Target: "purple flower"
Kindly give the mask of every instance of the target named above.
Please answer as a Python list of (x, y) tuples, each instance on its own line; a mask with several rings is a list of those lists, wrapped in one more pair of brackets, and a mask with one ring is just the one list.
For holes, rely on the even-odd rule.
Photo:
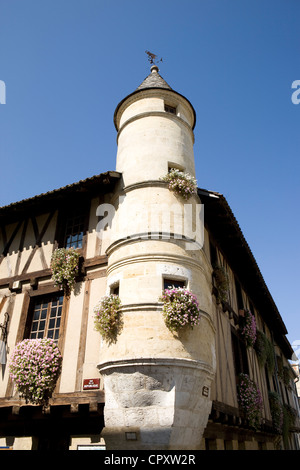
[(51, 339), (26, 339), (16, 345), (12, 355), (9, 367), (10, 376), (15, 383), (19, 394), (28, 402), (45, 405), (51, 396), (54, 389), (61, 370), (62, 357), (56, 343)]
[(121, 320), (119, 311), (121, 307), (121, 301), (119, 296), (113, 294), (108, 296), (103, 297), (99, 303), (94, 309), (95, 316), (94, 319), (95, 329), (107, 340), (112, 340), (117, 333), (119, 328), (121, 324)]
[(248, 347), (253, 347), (255, 343), (256, 339), (256, 322), (254, 314), (252, 314), (249, 310), (245, 310), (245, 323), (241, 331), (241, 333), (245, 340)]
[(243, 410), (249, 422), (250, 426), (256, 429), (259, 427), (261, 420), (261, 414), (263, 403), (261, 393), (257, 386), (250, 378), (247, 374), (240, 374), (239, 378), (238, 391), (238, 401), (240, 406)]
[(172, 331), (176, 331), (180, 328), (187, 325), (191, 327), (196, 326), (200, 320), (200, 310), (196, 296), (189, 291), (183, 288), (172, 288), (170, 289), (165, 289), (160, 299), (163, 303), (163, 314), (166, 325)]

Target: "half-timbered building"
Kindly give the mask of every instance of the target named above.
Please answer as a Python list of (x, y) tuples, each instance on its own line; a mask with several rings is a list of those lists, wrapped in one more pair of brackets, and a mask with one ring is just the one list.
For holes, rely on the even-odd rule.
[[(190, 102), (170, 87), (154, 67), (139, 87), (118, 105), (114, 117), (118, 143), (116, 171), (109, 171), (47, 193), (2, 207), (0, 211), (0, 322), (1, 326), (0, 429), (0, 446), (14, 449), (149, 449), (298, 449), (299, 413), (294, 372), (289, 363), (293, 353), (284, 323), (235, 217), (224, 196), (216, 192), (198, 188), (188, 200), (181, 200), (162, 178), (173, 168), (195, 177), (193, 147), (196, 113)], [(10, 374), (10, 362), (15, 346), (24, 339), (52, 338), (62, 355), (62, 367), (55, 389), (46, 406), (28, 402), (19, 396), (18, 389)], [(162, 315), (162, 291), (169, 286), (185, 288), (197, 296), (201, 318), (199, 324), (175, 332), (168, 329)], [(94, 308), (102, 298), (111, 294), (117, 295), (121, 302), (122, 326), (113, 341), (108, 341), (96, 330)], [(54, 252), (62, 248), (74, 248), (80, 257), (75, 287), (68, 294), (54, 282), (51, 261)], [(259, 421), (252, 423), (239, 398), (240, 374), (246, 375), (259, 391), (261, 402)], [(249, 345), (243, 332), (250, 311), (256, 340)], [(281, 418), (280, 426), (276, 426), (275, 399)], [(198, 220), (200, 207), (204, 207), (203, 227)], [(168, 219), (169, 227), (159, 225)]]

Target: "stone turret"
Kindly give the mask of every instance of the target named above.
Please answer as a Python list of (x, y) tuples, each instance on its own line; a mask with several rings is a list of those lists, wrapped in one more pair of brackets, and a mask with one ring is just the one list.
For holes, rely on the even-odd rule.
[(170, 165), (184, 170), (195, 176), (193, 147), (194, 139), (193, 131), (196, 119), (195, 111), (189, 101), (171, 88), (159, 74), (157, 66), (152, 66), (150, 74), (134, 92), (128, 96), (117, 106), (114, 117), (115, 126), (118, 132), (118, 146), (116, 170), (122, 172), (125, 186), (138, 182), (149, 180), (157, 180), (167, 172)]
[[(103, 377), (106, 398), (104, 411), (105, 425), (104, 435), (108, 449), (198, 449), (211, 407), (210, 394), (211, 384), (215, 371), (215, 335), (211, 294), (211, 268), (199, 242), (199, 234), (203, 228), (199, 222), (199, 209), (201, 202), (198, 195), (194, 195), (186, 202), (174, 194), (162, 179), (170, 168), (177, 168), (195, 176), (193, 146), (194, 140), (195, 112), (190, 102), (183, 96), (173, 90), (160, 75), (157, 66), (152, 66), (150, 74), (135, 91), (125, 98), (116, 108), (114, 120), (118, 135), (118, 145), (116, 170), (122, 173), (123, 181), (111, 230), (110, 244), (107, 249), (108, 261), (108, 293), (117, 287), (122, 304), (121, 314), (124, 325), (114, 343), (102, 342), (99, 370)], [(166, 284), (182, 284), (197, 296), (201, 310), (201, 323), (192, 329), (188, 327), (174, 333), (167, 328), (162, 315), (162, 304), (159, 299)]]

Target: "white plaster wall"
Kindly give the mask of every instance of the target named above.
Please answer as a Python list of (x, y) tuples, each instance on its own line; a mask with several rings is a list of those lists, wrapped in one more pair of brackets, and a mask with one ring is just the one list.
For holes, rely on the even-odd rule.
[(116, 170), (122, 172), (125, 186), (138, 182), (148, 180), (157, 180), (164, 176), (168, 170), (168, 162), (172, 162), (177, 164), (191, 174), (195, 175), (193, 155), (193, 142), (191, 132), (186, 125), (181, 124), (168, 113), (163, 113), (160, 115), (151, 115), (143, 117), (131, 123), (124, 127), (119, 136), (119, 140)]
[(0, 323), (2, 323), (4, 318), (4, 314), (8, 309), (8, 303), (10, 300), (14, 300), (14, 306), (12, 311), (10, 315), (8, 329), (9, 332), (7, 342), (7, 363), (5, 367), (2, 366), (2, 371), (0, 383), (0, 396), (5, 396), (6, 388), (8, 383), (9, 377), (9, 365), (11, 358), (12, 353), (15, 347), (16, 341), (16, 336), (18, 331), (23, 302), (25, 293), (21, 293), (17, 295), (13, 293), (10, 299), (9, 297), (7, 300), (0, 318)]
[[(119, 126), (116, 170), (122, 172), (125, 186), (138, 182), (148, 180), (157, 180), (166, 174), (168, 170), (168, 162), (175, 164), (191, 174), (195, 175), (193, 148), (194, 138), (192, 127), (193, 123), (193, 115), (190, 105), (181, 97), (167, 90), (148, 90), (132, 96), (119, 108), (117, 121)], [(165, 102), (177, 107), (177, 116), (164, 111)]]
[(94, 308), (106, 293), (106, 277), (93, 280), (91, 284), (90, 295), (88, 320), (87, 329), (86, 345), (84, 362), (83, 367), (83, 380), (87, 378), (96, 378), (99, 376), (99, 372), (97, 366), (98, 363), (101, 358), (101, 343), (102, 339), (100, 333), (95, 330), (94, 323)]
[(80, 292), (75, 294), (73, 291), (71, 294), (68, 315), (68, 320), (66, 324), (65, 342), (63, 356), (63, 360), (59, 391), (61, 393), (73, 392), (75, 389), (77, 365), (82, 316), (84, 295), (85, 295), (84, 285), (79, 286), (78, 283), (76, 286), (81, 288)]

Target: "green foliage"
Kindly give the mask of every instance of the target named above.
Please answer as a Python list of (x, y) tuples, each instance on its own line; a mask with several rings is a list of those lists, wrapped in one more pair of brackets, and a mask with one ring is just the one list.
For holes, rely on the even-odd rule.
[(241, 317), (241, 334), (244, 339), (246, 343), (247, 347), (253, 347), (255, 343), (256, 339), (256, 322), (254, 314), (252, 314), (249, 310), (245, 310), (244, 313), (244, 317)]
[(26, 402), (46, 406), (52, 394), (61, 371), (62, 357), (56, 343), (51, 339), (26, 339), (17, 344), (12, 354), (9, 369), (11, 378), (15, 384), (18, 391), (21, 397), (25, 398)]
[(257, 329), (256, 339), (254, 347), (257, 355), (258, 361), (261, 367), (266, 366), (268, 370), (271, 374), (274, 372), (275, 362), (274, 348), (271, 342), (265, 334), (261, 331)]
[(246, 417), (249, 421), (249, 425), (255, 429), (258, 429), (261, 423), (262, 403), (263, 405), (262, 398), (259, 388), (250, 378), (247, 374), (240, 373), (239, 377), (238, 390), (238, 399), (239, 405), (244, 412)]
[(165, 290), (159, 300), (163, 302), (163, 314), (166, 325), (171, 331), (177, 331), (181, 328), (187, 325), (192, 328), (200, 322), (200, 310), (197, 298), (193, 293), (183, 288), (177, 288), (173, 287)]
[(71, 248), (61, 248), (55, 250), (52, 255), (50, 267), (52, 272), (52, 280), (54, 281), (55, 285), (64, 290), (65, 294), (69, 295), (72, 290), (74, 289), (79, 269), (79, 261), (80, 255), (75, 249)]
[(102, 300), (98, 303), (94, 309), (94, 315), (95, 313), (94, 321), (95, 329), (100, 332), (104, 339), (108, 341), (112, 341), (116, 339), (116, 337), (120, 330), (121, 326), (121, 318), (120, 314), (121, 302), (120, 297), (114, 294), (112, 294), (102, 298)]
[(285, 385), (289, 385), (291, 378), (291, 374), (290, 367), (288, 366), (283, 366), (283, 371), (282, 375), (283, 381)]
[(178, 169), (173, 168), (168, 172), (166, 176), (161, 179), (169, 184), (169, 189), (180, 196), (184, 199), (187, 200), (193, 195), (197, 193), (197, 183), (194, 177), (188, 173), (184, 173), (184, 172)]
[(275, 431), (279, 434), (283, 433), (282, 432), (283, 420), (283, 409), (280, 397), (277, 393), (273, 391), (269, 391), (269, 401), (273, 427)]
[(228, 300), (229, 288), (229, 282), (228, 275), (226, 271), (223, 266), (215, 266), (213, 271), (213, 275), (214, 277), (217, 290), (217, 300), (220, 302), (227, 302)]

